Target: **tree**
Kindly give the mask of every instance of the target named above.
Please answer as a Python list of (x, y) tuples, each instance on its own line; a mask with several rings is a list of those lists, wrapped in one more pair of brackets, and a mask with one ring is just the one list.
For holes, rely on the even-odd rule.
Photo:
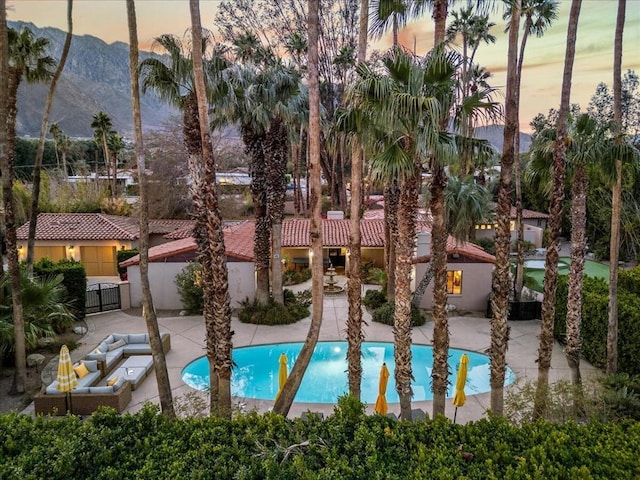
[(12, 188), (15, 177), (14, 164), (17, 109), (17, 92), (23, 78), (32, 83), (44, 81), (50, 77), (50, 71), (54, 63), (53, 59), (44, 53), (49, 42), (43, 38), (34, 39), (31, 31), (26, 28), (18, 32), (8, 28), (5, 44), (7, 49), (7, 68), (3, 69), (2, 76), (7, 78), (7, 86), (1, 91), (6, 93), (6, 135), (6, 157), (2, 158), (1, 164), (5, 222), (5, 238), (8, 260), (9, 273), (12, 290), (14, 320), (16, 371), (11, 393), (21, 393), (25, 392), (26, 374), (26, 357), (24, 335), (24, 323), (20, 292), (20, 274), (18, 262), (15, 215), (12, 193)]
[(561, 97), (557, 126), (557, 135), (553, 153), (553, 181), (549, 220), (548, 224), (549, 232), (547, 239), (547, 252), (545, 260), (544, 297), (542, 305), (540, 342), (538, 352), (538, 381), (536, 390), (533, 416), (537, 419), (542, 418), (546, 410), (550, 367), (553, 344), (553, 329), (555, 314), (555, 299), (557, 286), (559, 246), (559, 237), (561, 228), (564, 193), (567, 122), (570, 104), (571, 83), (577, 33), (578, 19), (582, 0), (572, 0), (568, 28)]
[[(618, 264), (620, 241), (620, 230), (622, 178), (622, 159), (616, 159), (615, 167), (616, 175), (612, 191), (611, 233), (610, 246), (609, 308), (607, 338), (607, 360), (606, 373), (612, 374), (617, 372), (618, 354), (618, 308), (617, 304)], [(619, 146), (622, 142), (622, 84), (621, 80), (622, 44), (626, 11), (626, 0), (619, 0), (614, 41), (613, 87), (614, 107), (614, 131), (615, 141)]]
[(117, 170), (119, 161), (119, 157), (125, 146), (123, 138), (115, 131), (110, 131), (107, 138), (107, 142), (110, 156), (110, 163), (111, 161), (113, 175), (111, 181), (111, 190), (113, 195), (117, 196)]
[[(347, 289), (348, 304), (347, 335), (348, 344), (347, 353), (349, 392), (355, 398), (360, 399), (362, 374), (361, 350), (364, 337), (362, 326), (363, 322), (361, 301), (362, 297), (361, 288), (362, 284), (361, 273), (361, 229), (362, 189), (364, 162), (364, 153), (360, 144), (354, 143), (351, 152), (351, 194), (350, 215), (349, 260), (348, 269), (349, 279)], [(357, 58), (358, 63), (364, 63), (366, 59), (369, 1), (363, 0), (360, 8), (358, 49)]]
[(313, 254), (312, 269), (312, 318), (306, 340), (281, 392), (274, 405), (274, 412), (286, 416), (290, 409), (318, 340), (322, 320), (323, 304), (323, 294), (322, 229), (321, 204), (320, 129), (320, 92), (318, 70), (319, 0), (308, 0), (308, 43), (309, 47), (308, 62), (309, 106), (309, 147), (311, 179), (311, 204), (312, 216), (310, 222), (310, 234)]
[[(100, 111), (93, 115), (92, 120), (91, 127), (94, 131), (94, 137), (96, 144), (101, 145), (103, 152), (103, 157), (107, 174), (108, 183), (112, 183), (110, 181), (110, 154), (108, 142), (108, 138), (112, 128), (112, 121), (108, 114), (102, 111)], [(115, 190), (111, 186), (111, 197), (115, 197)], [(115, 177), (115, 170), (113, 173)]]
[(63, 176), (66, 180), (68, 174), (67, 155), (71, 147), (71, 141), (69, 137), (62, 131), (57, 122), (53, 122), (50, 127), (49, 132), (53, 135), (56, 151), (56, 156), (59, 151), (61, 156), (62, 164), (61, 168)]
[(143, 140), (138, 71), (138, 43), (137, 24), (134, 0), (126, 0), (129, 37), (129, 51), (132, 107), (133, 115), (135, 149), (139, 176), (140, 202), (140, 272), (143, 295), (142, 304), (153, 357), (160, 400), (161, 408), (164, 415), (170, 418), (175, 417), (172, 394), (166, 361), (149, 283), (148, 263), (149, 235), (149, 218), (148, 187), (146, 171), (146, 160), (144, 150)]
[[(553, 20), (557, 19), (558, 2), (551, 0), (523, 0), (521, 7), (521, 14), (524, 18), (524, 28), (517, 61), (517, 77), (516, 98), (517, 112), (516, 122), (519, 126), (520, 89), (525, 49), (528, 38), (531, 34), (541, 37)], [(514, 163), (515, 195), (517, 242), (516, 272), (514, 290), (516, 301), (519, 301), (524, 283), (524, 228), (522, 214), (523, 209), (520, 162), (520, 137), (519, 132), (514, 139)], [(512, 13), (511, 8), (507, 8), (504, 17), (508, 18)]]
[(204, 45), (198, 0), (190, 0), (193, 74), (197, 102), (202, 154), (202, 174), (201, 191), (202, 201), (199, 206), (204, 210), (199, 216), (206, 216), (207, 249), (210, 261), (210, 278), (205, 279), (213, 282), (210, 292), (205, 289), (205, 295), (211, 293), (213, 297), (205, 302), (205, 309), (211, 308), (211, 318), (206, 322), (207, 332), (207, 355), (213, 367), (211, 378), (211, 410), (222, 416), (231, 417), (232, 334), (229, 290), (222, 219), (220, 214), (215, 183), (215, 164), (209, 130), (208, 106), (203, 55)]
[(35, 237), (37, 225), (37, 219), (39, 211), (40, 183), (40, 175), (44, 151), (45, 140), (47, 132), (48, 120), (56, 87), (65, 65), (72, 39), (72, 0), (68, 0), (67, 5), (67, 17), (68, 29), (65, 39), (61, 56), (56, 69), (51, 79), (41, 125), (38, 147), (36, 154), (33, 177), (32, 199), (29, 228), (27, 246), (27, 267), (30, 275), (33, 275), (33, 265), (35, 249)]

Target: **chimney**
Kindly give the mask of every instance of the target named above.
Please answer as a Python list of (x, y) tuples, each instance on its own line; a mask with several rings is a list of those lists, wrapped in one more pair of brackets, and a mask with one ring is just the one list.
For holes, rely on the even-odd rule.
[(344, 212), (342, 211), (327, 211), (327, 220), (343, 220), (344, 218)]
[(430, 249), (431, 237), (430, 232), (422, 231), (417, 234), (417, 238), (416, 257), (426, 256), (430, 254)]

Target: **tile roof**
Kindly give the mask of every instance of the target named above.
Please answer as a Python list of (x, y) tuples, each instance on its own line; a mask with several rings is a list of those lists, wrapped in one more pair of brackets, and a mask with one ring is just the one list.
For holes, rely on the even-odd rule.
[[(36, 232), (36, 240), (135, 240), (139, 238), (139, 221), (137, 217), (128, 217), (95, 213), (40, 213), (38, 217)], [(149, 234), (164, 234), (191, 227), (193, 220), (151, 219), (149, 223)], [(16, 237), (20, 240), (27, 240), (29, 224), (27, 223), (18, 228)]]
[[(253, 261), (253, 244), (254, 226), (253, 222), (242, 222), (224, 227), (224, 235), (226, 251), (227, 256), (240, 260)], [(149, 262), (159, 261), (167, 258), (197, 250), (197, 245), (193, 237), (189, 236), (188, 237), (179, 239), (155, 246), (149, 249)], [(122, 262), (120, 265), (124, 267), (139, 264), (140, 259), (137, 255)]]
[[(494, 256), (487, 252), (481, 247), (475, 244), (468, 242), (459, 242), (453, 237), (449, 236), (446, 245), (447, 255), (458, 255), (472, 259), (484, 263), (495, 263), (495, 256)], [(431, 255), (426, 255), (424, 256), (413, 258), (413, 263), (424, 263), (430, 260)]]
[[(523, 209), (523, 219), (546, 219), (550, 216), (546, 213), (544, 213), (526, 209)], [(510, 213), (510, 218), (516, 218), (516, 208), (512, 205)]]
[[(139, 235), (139, 229), (136, 218), (115, 216), (96, 213), (40, 213), (38, 217), (36, 232), (36, 240), (136, 240)], [(17, 239), (22, 240), (27, 240), (29, 224), (27, 223), (17, 228)]]
[[(282, 247), (310, 247), (311, 245), (309, 233), (310, 221), (307, 219), (295, 219), (284, 221), (282, 227)], [(345, 219), (341, 220), (322, 220), (323, 232), (323, 245), (327, 247), (333, 247), (349, 245), (350, 220)], [(361, 221), (361, 228), (362, 236), (361, 241), (363, 247), (379, 247), (384, 245), (384, 221), (377, 219)]]

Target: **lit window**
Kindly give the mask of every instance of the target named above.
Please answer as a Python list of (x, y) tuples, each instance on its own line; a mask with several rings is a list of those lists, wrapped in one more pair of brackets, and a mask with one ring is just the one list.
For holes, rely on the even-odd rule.
[(462, 284), (462, 271), (458, 270), (454, 271), (447, 271), (447, 294), (462, 294), (461, 282)]

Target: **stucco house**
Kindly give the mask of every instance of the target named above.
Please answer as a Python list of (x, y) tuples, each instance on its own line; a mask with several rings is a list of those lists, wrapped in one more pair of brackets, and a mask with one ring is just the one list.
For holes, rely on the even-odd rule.
[[(126, 217), (96, 213), (40, 213), (38, 217), (35, 239), (35, 257), (36, 261), (44, 257), (57, 261), (66, 258), (72, 258), (83, 263), (88, 277), (117, 276), (117, 250), (125, 250), (139, 247), (139, 219), (132, 217)], [(193, 222), (189, 220), (150, 220), (149, 226), (151, 246), (167, 242), (166, 234), (191, 226)], [(29, 223), (26, 223), (17, 229), (18, 250), (20, 261), (26, 257), (26, 253)]]
[[(450, 297), (449, 303), (461, 309), (484, 310), (491, 288), (491, 277), (495, 258), (476, 245), (456, 242), (451, 237), (447, 243)], [(164, 237), (175, 241), (151, 248), (149, 252), (151, 287), (155, 306), (160, 309), (180, 309), (181, 305), (174, 280), (176, 274), (190, 262), (195, 260), (196, 246), (189, 227), (169, 234)], [(227, 263), (229, 271), (229, 284), (232, 307), (237, 306), (237, 302), (246, 298), (253, 298), (255, 293), (255, 281), (253, 247), (254, 224), (251, 220), (226, 226), (224, 231)], [(284, 220), (282, 227), (282, 252), (281, 261), (285, 269), (300, 269), (309, 267), (314, 260), (311, 254), (308, 219)], [(340, 273), (347, 272), (349, 261), (348, 247), (350, 226), (348, 219), (328, 219), (323, 221), (323, 264), (327, 267), (331, 265)], [(379, 219), (368, 220), (361, 220), (362, 238), (362, 260), (370, 266), (384, 268), (384, 221)], [(414, 272), (414, 289), (426, 269), (429, 258), (429, 228), (424, 224), (420, 224), (420, 231), (417, 236), (417, 245)], [(131, 282), (131, 306), (139, 306), (142, 297), (139, 282), (139, 257), (134, 257), (122, 263), (128, 270), (128, 277)], [(428, 309), (431, 305), (432, 297), (429, 289), (423, 298), (421, 306)]]
[[(547, 225), (548, 214), (527, 209), (523, 209), (523, 220), (524, 240), (532, 243), (537, 248), (543, 247), (544, 231)], [(487, 222), (479, 224), (475, 226), (475, 232), (476, 238), (488, 238), (493, 239), (495, 236), (495, 224)], [(517, 239), (517, 232), (515, 228), (516, 216), (516, 208), (512, 206), (510, 213), (510, 229), (512, 242)]]

